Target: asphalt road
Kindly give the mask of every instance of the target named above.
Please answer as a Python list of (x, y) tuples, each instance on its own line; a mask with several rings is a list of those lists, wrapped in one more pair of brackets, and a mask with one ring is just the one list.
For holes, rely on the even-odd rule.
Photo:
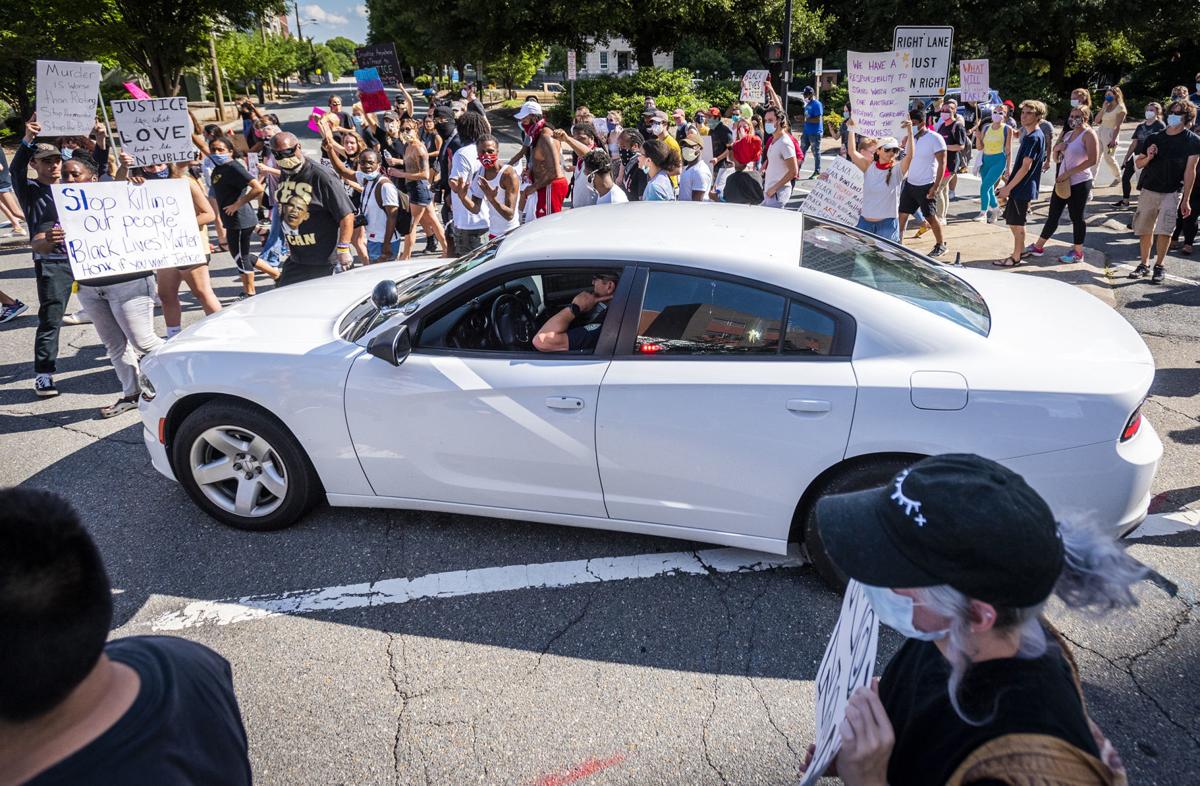
[[(436, 592), (405, 602), (182, 626), (165, 631), (211, 645), (232, 662), (256, 776), (259, 783), (495, 783), (499, 784), (792, 783), (813, 730), (814, 674), (840, 603), (806, 566), (728, 573), (707, 569), (612, 580), (438, 597)], [(693, 551), (707, 546), (635, 536), (452, 515), (321, 508), (284, 533), (248, 534), (224, 528), (199, 513), (180, 488), (150, 468), (134, 412), (102, 422), (96, 410), (118, 397), (118, 385), (91, 326), (64, 328), (57, 399), (38, 401), (32, 393), (33, 315), (0, 325), (0, 484), (25, 483), (62, 492), (79, 507), (101, 548), (115, 588), (114, 636), (156, 633), (193, 603), (367, 583), (498, 567), (590, 560), (589, 569), (630, 556)], [(1178, 784), (1200, 780), (1200, 714), (1195, 686), (1200, 674), (1196, 587), (1200, 584), (1200, 534), (1194, 531), (1136, 540), (1132, 552), (1181, 587), (1176, 598), (1146, 583), (1139, 610), (1101, 622), (1053, 611), (1052, 619), (1075, 643), (1091, 711), (1122, 753), (1134, 784)], [(1146, 410), (1167, 445), (1155, 489), (1165, 510), (1200, 505), (1200, 327), (1200, 264), (1172, 259), (1166, 288), (1111, 279), (1118, 309), (1143, 333), (1161, 367)], [(0, 289), (36, 304), (31, 259), (24, 248), (0, 249)], [(1130, 259), (1126, 232), (1099, 225), (1089, 238), (1114, 264)], [(231, 260), (223, 253), (212, 264), (219, 295), (228, 303), (239, 291)], [(185, 324), (203, 314), (185, 293)], [(898, 640), (885, 632), (879, 654), (885, 660)], [(286, 111), (305, 116), (311, 96)]]

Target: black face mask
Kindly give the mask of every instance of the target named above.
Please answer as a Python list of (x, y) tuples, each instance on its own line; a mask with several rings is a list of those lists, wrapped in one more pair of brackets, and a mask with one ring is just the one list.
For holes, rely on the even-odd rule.
[(456, 127), (453, 121), (445, 121), (434, 124), (438, 133), (444, 140), (450, 138), (455, 133)]
[(634, 151), (630, 149), (620, 149), (619, 152), (619, 157), (623, 163), (628, 163), (632, 159), (634, 155)]

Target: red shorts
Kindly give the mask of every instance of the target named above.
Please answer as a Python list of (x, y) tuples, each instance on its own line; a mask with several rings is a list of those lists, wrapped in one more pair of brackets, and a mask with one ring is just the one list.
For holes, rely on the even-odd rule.
[(563, 204), (569, 191), (569, 182), (567, 178), (561, 177), (554, 180), (547, 186), (537, 191), (537, 205), (535, 217), (539, 218), (551, 214), (561, 212)]

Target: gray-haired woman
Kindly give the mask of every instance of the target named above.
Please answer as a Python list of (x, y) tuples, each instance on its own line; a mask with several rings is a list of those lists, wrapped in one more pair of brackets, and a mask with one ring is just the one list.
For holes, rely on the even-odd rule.
[(1056, 521), (1047, 504), (1019, 475), (992, 461), (973, 455), (945, 455), (925, 459), (902, 471), (884, 488), (827, 497), (818, 502), (817, 525), (829, 558), (850, 577), (861, 582), (878, 619), (907, 637), (875, 685), (858, 690), (848, 703), (836, 768), (845, 784), (1022, 784), (1031, 783), (1124, 784), (1121, 760), (1087, 714), (1073, 660), (1064, 642), (1042, 617), (1046, 601), (1055, 594), (1068, 609), (1088, 609), (1101, 614), (1137, 603), (1130, 588), (1148, 572), (1118, 546), (1110, 534), (1088, 524)]

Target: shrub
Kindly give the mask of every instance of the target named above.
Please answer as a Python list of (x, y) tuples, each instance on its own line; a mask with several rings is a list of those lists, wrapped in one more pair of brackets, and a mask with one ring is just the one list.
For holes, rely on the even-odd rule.
[(428, 74), (419, 74), (414, 80), (414, 86), (418, 89), (422, 89), (429, 88), (432, 83), (432, 76)]
[[(676, 108), (682, 108), (690, 116), (699, 110), (706, 109), (714, 103), (713, 99), (725, 96), (725, 107), (734, 93), (734, 88), (725, 88), (729, 93), (717, 93), (718, 87), (693, 89), (690, 72), (684, 69), (670, 71), (654, 68), (646, 69), (625, 77), (605, 75), (578, 81), (575, 86), (575, 106), (587, 105), (595, 116), (603, 116), (607, 111), (614, 110), (621, 112), (623, 125), (632, 126), (640, 119), (646, 95), (654, 98), (657, 108), (669, 114)], [(568, 126), (572, 121), (569, 96), (563, 96), (555, 105), (546, 111), (552, 123), (559, 126)]]

